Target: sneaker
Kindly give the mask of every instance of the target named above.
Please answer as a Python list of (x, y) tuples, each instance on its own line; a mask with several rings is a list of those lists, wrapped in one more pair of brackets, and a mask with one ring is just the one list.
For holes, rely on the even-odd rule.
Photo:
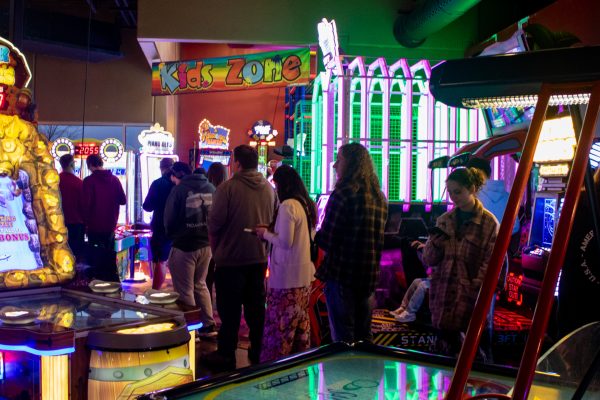
[(403, 311), (403, 312), (395, 317), (395, 320), (402, 323), (407, 323), (412, 322), (416, 320), (416, 314), (412, 313), (410, 313), (407, 311)]
[(200, 362), (210, 368), (216, 370), (221, 371), (234, 370), (236, 367), (236, 361), (235, 356), (226, 356), (222, 354), (217, 351), (213, 351), (213, 352), (202, 354), (200, 358)]
[(217, 336), (218, 332), (215, 325), (208, 325), (210, 326), (203, 327), (197, 330), (198, 337), (203, 338), (213, 338)]
[(396, 309), (388, 312), (394, 317), (396, 317), (403, 313), (406, 310), (401, 306)]

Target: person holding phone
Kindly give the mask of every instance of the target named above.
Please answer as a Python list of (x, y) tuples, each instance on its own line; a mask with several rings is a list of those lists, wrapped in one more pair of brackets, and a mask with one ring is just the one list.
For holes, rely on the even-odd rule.
[(422, 261), (432, 268), (430, 285), (429, 302), (433, 326), (449, 334), (449, 343), (451, 350), (460, 345), (460, 332), (466, 332), (478, 294), (487, 270), (489, 260), (497, 236), (498, 222), (492, 213), (485, 209), (476, 195), (485, 182), (485, 175), (477, 168), (457, 168), (449, 174), (446, 183), (448, 193), (455, 206), (452, 210), (440, 216), (436, 224), (437, 229), (433, 230), (423, 248)]
[(261, 362), (269, 361), (308, 349), (310, 345), (309, 301), (311, 284), (314, 279), (315, 268), (310, 255), (310, 242), (313, 235), (316, 219), (316, 207), (298, 173), (290, 166), (284, 165), (276, 169), (273, 178), (280, 203), (273, 228), (258, 225), (255, 229), (256, 235), (272, 244), (269, 269), (266, 316), (261, 357)]

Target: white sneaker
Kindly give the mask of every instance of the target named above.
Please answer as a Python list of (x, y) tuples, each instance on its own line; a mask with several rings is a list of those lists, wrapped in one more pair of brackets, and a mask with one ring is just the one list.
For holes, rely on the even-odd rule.
[(403, 313), (406, 310), (401, 306), (396, 309), (388, 312), (394, 317), (396, 317)]
[(416, 320), (416, 316), (414, 313), (410, 313), (407, 311), (403, 311), (402, 313), (396, 316), (395, 315), (395, 320), (402, 323), (407, 323), (412, 322)]

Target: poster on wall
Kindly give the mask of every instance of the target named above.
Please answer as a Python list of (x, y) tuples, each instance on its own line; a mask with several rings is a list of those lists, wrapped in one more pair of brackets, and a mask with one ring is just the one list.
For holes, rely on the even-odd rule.
[(5, 174), (0, 175), (0, 271), (6, 271), (14, 269), (29, 270), (41, 268), (43, 264), (40, 254), (40, 247), (37, 228), (37, 223), (33, 212), (31, 194), (29, 186), (29, 177), (25, 171), (19, 170), (19, 179), (15, 180)]
[(218, 91), (252, 89), (260, 89), (305, 84), (309, 84), (310, 66), (310, 53), (308, 48), (295, 49), (258, 53), (227, 57), (170, 62), (152, 63), (152, 95), (172, 95)]

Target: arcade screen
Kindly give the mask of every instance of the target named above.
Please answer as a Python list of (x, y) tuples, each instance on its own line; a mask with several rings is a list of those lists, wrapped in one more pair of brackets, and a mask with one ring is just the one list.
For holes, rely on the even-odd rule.
[(217, 149), (200, 149), (199, 154), (199, 161), (198, 165), (207, 171), (211, 164), (215, 162), (219, 162), (226, 166), (230, 165), (229, 164), (231, 155), (231, 151), (227, 150)]
[(326, 207), (329, 199), (329, 195), (322, 195), (318, 197), (317, 204), (316, 203), (317, 209), (317, 218), (316, 231), (320, 230), (323, 220), (324, 220)]
[[(558, 196), (548, 197), (543, 197), (539, 196), (535, 198), (530, 235), (530, 245), (547, 248), (551, 247), (554, 234), (554, 230), (564, 199), (561, 198), (560, 203), (558, 203)], [(560, 209), (556, 210), (557, 204)]]
[(24, 171), (20, 169), (17, 181), (6, 175), (0, 175), (0, 272), (16, 269), (25, 270), (31, 270), (42, 268), (43, 264), (40, 254), (40, 247), (37, 224), (33, 211), (31, 191), (29, 184), (29, 175)]
[(533, 115), (536, 107), (531, 106), (527, 107), (494, 108), (485, 109), (485, 115), (493, 135), (501, 134), (511, 132), (520, 129), (524, 129), (528, 127), (533, 117)]

